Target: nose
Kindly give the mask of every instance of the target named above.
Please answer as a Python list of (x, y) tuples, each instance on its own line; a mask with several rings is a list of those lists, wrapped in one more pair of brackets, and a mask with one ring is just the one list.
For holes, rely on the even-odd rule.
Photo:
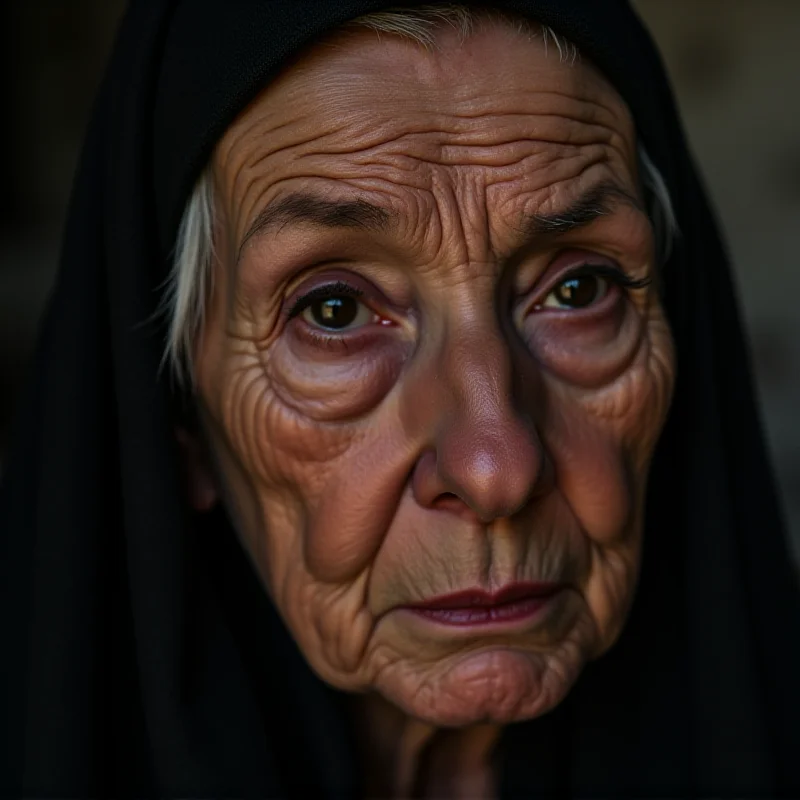
[[(435, 377), (431, 376), (422, 391), (428, 393), (428, 402), (420, 404), (434, 411), (432, 443), (422, 454), (415, 465), (412, 481), (415, 498), (423, 507), (440, 507), (469, 512), (484, 523), (516, 514), (552, 482), (552, 467), (535, 426), (536, 409), (531, 407), (531, 386), (523, 387), (518, 375), (516, 383), (510, 350), (499, 334), (445, 347), (436, 367)], [(539, 384), (542, 379), (525, 375)]]

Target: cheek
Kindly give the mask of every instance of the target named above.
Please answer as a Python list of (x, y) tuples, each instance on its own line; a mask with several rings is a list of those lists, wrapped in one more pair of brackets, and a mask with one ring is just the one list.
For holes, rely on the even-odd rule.
[(545, 445), (555, 465), (557, 486), (585, 534), (597, 543), (612, 544), (624, 537), (632, 513), (635, 481), (627, 469), (627, 455), (617, 436), (597, 423), (581, 404), (571, 398), (563, 401), (551, 419), (545, 438)]
[(665, 386), (658, 373), (636, 365), (599, 393), (586, 393), (560, 388), (558, 393), (566, 395), (551, 417), (546, 436), (546, 444), (556, 466), (558, 486), (589, 537), (598, 544), (614, 546), (631, 535), (643, 506), (649, 462), (666, 413)]
[(542, 433), (557, 468), (559, 486), (589, 535), (598, 542), (614, 542), (629, 528), (643, 501), (649, 462), (665, 420), (671, 397), (674, 374), (674, 356), (671, 335), (659, 305), (654, 301), (640, 313), (627, 300), (616, 304), (610, 313), (544, 318), (530, 327), (529, 348), (542, 366), (547, 401)]
[(309, 569), (318, 579), (333, 583), (352, 581), (360, 571), (370, 566), (397, 511), (413, 462), (413, 454), (405, 443), (397, 437), (395, 428), (387, 418), (390, 412), (372, 418), (372, 424), (349, 449), (346, 460), (331, 470), (330, 478), (310, 518), (306, 546), (306, 557)]
[(596, 633), (592, 655), (598, 655), (612, 644), (622, 627), (632, 600), (637, 579), (641, 538), (640, 513), (643, 497), (644, 476), (631, 471), (630, 454), (615, 432), (598, 423), (584, 407), (565, 403), (560, 418), (552, 427), (548, 443), (556, 468), (558, 489), (583, 535), (582, 573), (579, 585)]
[(649, 464), (669, 407), (674, 375), (674, 360), (671, 337), (663, 317), (657, 314), (649, 321), (626, 369), (613, 381), (599, 389), (588, 390), (559, 383), (553, 390), (552, 411), (547, 428), (547, 446), (556, 465), (558, 487), (583, 531), (589, 547), (588, 569), (583, 584), (583, 593), (598, 633), (598, 655), (616, 640), (632, 600), (638, 576), (645, 494)]
[(311, 494), (331, 462), (336, 460), (349, 447), (354, 432), (348, 428), (328, 428), (317, 424), (284, 401), (256, 358), (247, 358), (239, 365), (232, 368), (224, 380), (219, 399), (219, 419), (229, 446), (258, 490), (267, 491), (283, 486), (307, 487)]
[[(236, 463), (224, 470), (237, 506), (247, 509), (247, 539), (269, 539), (268, 552), (284, 554), (269, 563), (271, 583), (284, 582), (297, 566), (291, 559), (300, 558), (311, 579), (332, 583), (347, 583), (368, 567), (393, 516), (410, 471), (413, 457), (399, 424), (391, 392), (402, 357), (397, 348), (383, 347), (382, 352), (347, 363), (309, 365), (308, 369), (293, 369), (293, 355), (278, 345), (267, 359), (253, 353), (230, 370), (218, 402), (226, 448)], [(253, 507), (257, 508), (263, 522), (253, 526)]]

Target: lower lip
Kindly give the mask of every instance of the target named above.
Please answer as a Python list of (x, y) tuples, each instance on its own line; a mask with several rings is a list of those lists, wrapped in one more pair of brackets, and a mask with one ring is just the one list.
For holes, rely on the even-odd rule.
[(545, 607), (556, 595), (551, 595), (531, 597), (497, 605), (477, 606), (471, 606), (460, 608), (424, 608), (418, 607), (408, 609), (416, 614), (441, 624), (453, 626), (466, 626), (487, 625), (511, 622), (530, 618)]

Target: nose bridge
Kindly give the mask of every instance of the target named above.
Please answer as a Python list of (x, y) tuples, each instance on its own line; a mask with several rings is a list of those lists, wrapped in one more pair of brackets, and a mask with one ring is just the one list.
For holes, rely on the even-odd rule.
[(545, 456), (532, 420), (532, 409), (521, 408), (515, 389), (513, 356), (508, 342), (494, 319), (474, 324), (463, 320), (451, 326), (439, 356), (443, 390), (446, 396), (441, 407), (435, 437), (436, 473), (441, 490), (457, 496), (484, 521), (512, 515), (527, 503), (542, 478)]
[(487, 435), (499, 433), (501, 428), (513, 424), (516, 416), (511, 355), (499, 331), (481, 325), (480, 331), (468, 332), (451, 332), (449, 345), (442, 354), (445, 382), (452, 405), (451, 413), (453, 421), (458, 420), (458, 426), (476, 427), (475, 434)]

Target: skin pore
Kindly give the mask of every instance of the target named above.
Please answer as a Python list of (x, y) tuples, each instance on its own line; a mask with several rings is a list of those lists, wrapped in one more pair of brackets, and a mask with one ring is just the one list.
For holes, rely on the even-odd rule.
[[(202, 508), (222, 496), (267, 591), (311, 666), (326, 682), (359, 695), (353, 711), (365, 730), (365, 761), (374, 765), (373, 795), (491, 796), (490, 754), (501, 725), (541, 715), (562, 701), (584, 666), (614, 643), (625, 620), (637, 578), (647, 471), (670, 401), (674, 372), (672, 341), (655, 287), (652, 229), (640, 206), (634, 125), (622, 99), (589, 63), (562, 63), (541, 41), (498, 21), (487, 21), (464, 41), (444, 26), (436, 50), (368, 31), (343, 31), (307, 51), (235, 120), (216, 148), (213, 162), (217, 217), (214, 285), (194, 359), (198, 404), (215, 465), (212, 472), (191, 447), (192, 501)], [(447, 625), (408, 606), (465, 590), (497, 591), (522, 581), (558, 587), (539, 611), (520, 619), (485, 625)]]

